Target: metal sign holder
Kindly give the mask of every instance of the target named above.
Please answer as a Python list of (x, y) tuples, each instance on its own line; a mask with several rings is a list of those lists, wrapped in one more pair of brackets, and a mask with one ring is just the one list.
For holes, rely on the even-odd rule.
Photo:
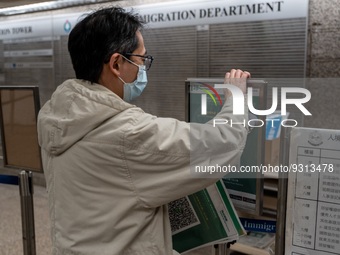
[[(37, 140), (32, 142), (32, 136), (37, 138), (36, 127), (37, 116), (40, 108), (39, 89), (37, 86), (0, 86), (0, 116), (1, 134), (5, 167), (20, 170), (18, 177), (14, 176), (6, 176), (0, 179), (0, 183), (5, 180), (3, 183), (19, 185), (22, 227), (23, 255), (36, 255), (35, 229), (33, 196), (34, 192), (33, 185), (33, 175), (32, 171), (43, 173), (41, 161), (40, 149)], [(23, 126), (21, 122), (23, 113), (28, 114), (35, 120), (24, 124), (28, 125), (26, 129), (30, 131), (28, 135), (23, 132), (13, 132), (13, 130), (18, 130), (17, 126)], [(17, 141), (20, 141), (19, 146)], [(30, 152), (35, 152), (35, 154)]]
[[(190, 105), (190, 94), (191, 90), (190, 86), (194, 83), (201, 83), (203, 82), (213, 84), (219, 84), (223, 83), (223, 79), (199, 78), (191, 78), (186, 80), (185, 84), (186, 106), (185, 104), (186, 121), (190, 122)], [(262, 215), (263, 211), (263, 191), (264, 181), (262, 173), (258, 173), (256, 177), (256, 201), (255, 208), (250, 213), (256, 215)], [(256, 80), (252, 79), (247, 81), (247, 85), (254, 88), (258, 90), (259, 104), (258, 109), (266, 109), (267, 87), (267, 82), (260, 80)], [(213, 251), (213, 255), (225, 255), (230, 254), (230, 245), (233, 243), (225, 243), (223, 244), (218, 244), (214, 245)], [(265, 129), (263, 129), (262, 132), (259, 132), (257, 140), (257, 151), (261, 152), (264, 151), (265, 133)], [(260, 157), (257, 163), (259, 165), (264, 163), (264, 153), (260, 153)], [(236, 206), (238, 210), (245, 211), (245, 210), (249, 213), (249, 211), (241, 207)], [(266, 119), (260, 116), (260, 117), (264, 123)]]
[(34, 212), (33, 195), (34, 191), (33, 186), (33, 176), (32, 172), (21, 171), (19, 175), (19, 183), (20, 197), (21, 209), (22, 227), (22, 231), (23, 247), (24, 255), (36, 255), (35, 231)]
[[(191, 92), (195, 94), (200, 93), (204, 92), (197, 92), (194, 87), (204, 83), (212, 86), (215, 84), (223, 84), (225, 80), (218, 78), (188, 78), (185, 82), (185, 117), (187, 122), (191, 122), (192, 117), (190, 111), (192, 101), (190, 96)], [(254, 206), (255, 207), (251, 209), (235, 205), (236, 209), (242, 211), (246, 212), (253, 215), (262, 215), (263, 211), (263, 191), (264, 181), (262, 173), (257, 173), (256, 176), (255, 191), (256, 201)], [(247, 80), (247, 87), (252, 87), (258, 91), (258, 95), (259, 101), (258, 109), (262, 110), (266, 109), (267, 86), (267, 82), (263, 80), (251, 79)], [(264, 164), (264, 152), (263, 154), (265, 143), (265, 129), (263, 129), (258, 135), (256, 139), (256, 146), (258, 154), (258, 158), (256, 164)], [(265, 123), (265, 119), (262, 115), (257, 117)]]
[[(286, 216), (287, 195), (288, 179), (288, 173), (281, 172), (279, 173), (278, 188), (277, 215), (276, 227), (275, 246), (275, 255), (284, 255), (285, 247), (285, 238)], [(280, 157), (279, 161), (280, 165), (288, 165), (289, 163), (290, 134), (292, 128), (281, 128), (280, 147)]]

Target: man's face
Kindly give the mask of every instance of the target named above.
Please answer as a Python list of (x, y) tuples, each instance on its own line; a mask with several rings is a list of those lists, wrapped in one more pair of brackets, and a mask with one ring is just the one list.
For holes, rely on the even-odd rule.
[[(122, 65), (122, 69), (120, 70), (121, 76), (121, 77), (126, 83), (130, 83), (136, 80), (139, 68), (131, 63), (125, 60), (124, 64)], [(143, 56), (146, 55), (146, 50), (144, 46), (144, 41), (142, 35), (139, 30), (138, 32), (137, 30), (136, 34), (139, 43), (137, 49), (134, 51), (129, 53), (141, 55)], [(144, 63), (144, 59), (140, 57), (136, 56), (131, 56), (129, 59), (133, 62), (138, 65), (143, 65)]]

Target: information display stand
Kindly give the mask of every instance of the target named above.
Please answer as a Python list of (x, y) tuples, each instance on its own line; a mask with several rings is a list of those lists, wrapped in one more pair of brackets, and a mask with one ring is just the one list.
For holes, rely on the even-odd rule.
[[(205, 123), (212, 119), (220, 110), (223, 104), (224, 96), (221, 90), (214, 90), (215, 85), (224, 83), (224, 79), (217, 79), (191, 78), (186, 81), (186, 118), (187, 122)], [(241, 177), (237, 174), (229, 173), (223, 180), (235, 207), (239, 210), (258, 215), (262, 215), (263, 199), (263, 177), (262, 173), (247, 173), (247, 178)], [(241, 159), (240, 166), (248, 166), (265, 164), (264, 163), (265, 126), (262, 128), (254, 128), (248, 135), (247, 142)], [(247, 85), (253, 88), (253, 103), (255, 108), (260, 110), (266, 109), (266, 91), (267, 83), (262, 80), (253, 80), (249, 79)], [(250, 118), (261, 119), (265, 124), (265, 116), (260, 116), (250, 115)], [(206, 102), (206, 114), (202, 114), (202, 102)]]
[(23, 249), (24, 255), (36, 255), (34, 214), (33, 197), (33, 176), (32, 171), (38, 172), (42, 172), (42, 168), (40, 150), (38, 143), (36, 126), (37, 116), (40, 107), (39, 98), (38, 87), (34, 86), (0, 86), (0, 112), (1, 134), (4, 158), (4, 167), (21, 170), (19, 177), (11, 176), (0, 178), (0, 182), (6, 179), (8, 184), (19, 184), (21, 210)]
[(38, 143), (37, 132), (37, 127), (36, 123), (37, 119), (37, 115), (40, 108), (39, 91), (37, 86), (0, 86), (0, 113), (2, 144), (3, 150), (4, 166), (10, 168), (38, 172), (43, 172), (42, 168), (40, 150)]
[[(286, 215), (285, 224), (284, 247), (277, 247), (277, 254), (298, 255), (340, 255), (340, 130), (319, 129), (311, 128), (292, 128), (290, 134), (290, 145), (285, 148), (289, 151), (289, 161), (286, 165), (297, 171), (290, 171), (287, 181), (287, 197), (286, 210), (279, 213), (281, 215), (280, 222), (284, 220), (281, 216)], [(282, 239), (279, 243), (283, 243)]]

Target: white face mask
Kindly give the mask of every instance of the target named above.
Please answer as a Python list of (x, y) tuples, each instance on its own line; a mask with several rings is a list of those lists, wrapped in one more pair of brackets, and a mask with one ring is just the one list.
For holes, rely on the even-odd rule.
[(141, 95), (147, 84), (147, 78), (146, 69), (144, 65), (138, 65), (128, 59), (125, 60), (129, 61), (132, 64), (137, 65), (139, 69), (138, 71), (137, 78), (134, 82), (130, 83), (126, 83), (121, 77), (117, 77), (124, 83), (124, 91), (123, 100), (127, 102), (131, 102), (134, 99)]

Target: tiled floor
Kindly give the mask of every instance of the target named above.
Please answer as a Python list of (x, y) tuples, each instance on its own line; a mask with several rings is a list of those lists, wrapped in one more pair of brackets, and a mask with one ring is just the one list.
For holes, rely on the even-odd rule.
[[(19, 186), (0, 184), (0, 255), (22, 255), (23, 253), (22, 233), (21, 226), (21, 214), (20, 205)], [(51, 255), (50, 227), (49, 229), (47, 193), (45, 188), (40, 186), (34, 186), (34, 203), (35, 223), (36, 245), (36, 255)], [(185, 255), (212, 255), (213, 253), (211, 246), (206, 248), (187, 253)]]
[[(0, 255), (19, 255), (23, 254), (22, 230), (21, 223), (21, 213), (20, 204), (19, 187), (17, 186), (0, 184)], [(51, 255), (50, 251), (51, 245), (49, 229), (47, 195), (44, 187), (36, 186), (34, 188), (34, 202), (36, 245), (37, 255)]]

